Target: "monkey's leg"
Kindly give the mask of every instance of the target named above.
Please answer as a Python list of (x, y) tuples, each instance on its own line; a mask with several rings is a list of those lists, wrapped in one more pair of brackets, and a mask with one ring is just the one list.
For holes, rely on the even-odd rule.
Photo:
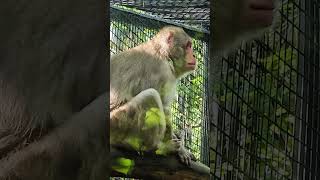
[(125, 104), (113, 110), (110, 114), (110, 131), (111, 129), (110, 138), (110, 143), (114, 145), (128, 147), (133, 148), (136, 150), (142, 150), (144, 151), (157, 149), (158, 144), (163, 140), (166, 127), (166, 123), (165, 121), (162, 102), (159, 93), (154, 89), (150, 88), (141, 92)]
[(176, 138), (173, 132), (171, 118), (171, 113), (169, 109), (170, 108), (164, 108), (165, 117), (166, 125), (165, 133), (162, 142), (160, 142), (157, 150), (156, 153), (159, 154), (165, 155), (179, 152), (180, 147), (181, 149), (182, 144), (181, 140), (178, 138)]

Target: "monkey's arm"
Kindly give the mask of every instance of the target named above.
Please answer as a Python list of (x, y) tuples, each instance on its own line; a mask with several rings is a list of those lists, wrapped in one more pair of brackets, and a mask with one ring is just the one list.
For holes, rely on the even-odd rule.
[(126, 148), (138, 150), (155, 150), (163, 139), (165, 131), (165, 120), (163, 110), (162, 102), (158, 91), (152, 88), (150, 88), (142, 91), (127, 102), (118, 107), (111, 111), (110, 116), (110, 143), (113, 145), (120, 146)]
[[(24, 179), (28, 180), (35, 179), (46, 179), (50, 180), (59, 179), (59, 180), (68, 179), (68, 177), (73, 177), (74, 174), (63, 174), (62, 177), (56, 177), (56, 174), (61, 174), (61, 172), (68, 172), (68, 167), (71, 172), (76, 172), (89, 179), (103, 179), (107, 177), (108, 160), (107, 153), (109, 151), (107, 135), (106, 111), (107, 103), (107, 95), (103, 94), (88, 105), (81, 111), (72, 116), (66, 123), (41, 139), (40, 141), (32, 143), (20, 151), (11, 155), (6, 159), (2, 159), (0, 162), (0, 179)], [(81, 172), (81, 167), (90, 167), (92, 164), (91, 174), (85, 172)]]
[(131, 116), (133, 116), (141, 109), (145, 107), (158, 107), (161, 113), (163, 110), (161, 99), (160, 96), (156, 90), (151, 88), (140, 92), (140, 93), (133, 98), (131, 100), (124, 104), (119, 107), (115, 108), (110, 104), (110, 109), (112, 110), (110, 113), (110, 123), (112, 127), (110, 128), (118, 128), (127, 124), (128, 124), (128, 118), (135, 118)]

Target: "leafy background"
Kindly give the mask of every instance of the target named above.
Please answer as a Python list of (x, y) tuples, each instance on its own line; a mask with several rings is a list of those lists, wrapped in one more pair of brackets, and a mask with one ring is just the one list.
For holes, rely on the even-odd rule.
[(234, 53), (227, 57), (219, 59), (215, 59), (217, 68), (215, 76), (219, 77), (213, 88), (217, 97), (220, 106), (218, 118), (211, 123), (211, 133), (210, 140), (211, 144), (210, 157), (210, 167), (214, 177), (224, 179), (293, 179), (293, 167), (295, 140), (296, 102), (299, 95), (297, 86), (298, 78), (298, 32), (297, 28), (298, 20), (298, 8), (294, 1), (283, 1), (279, 19), (274, 29), (267, 32), (263, 38), (243, 45)]

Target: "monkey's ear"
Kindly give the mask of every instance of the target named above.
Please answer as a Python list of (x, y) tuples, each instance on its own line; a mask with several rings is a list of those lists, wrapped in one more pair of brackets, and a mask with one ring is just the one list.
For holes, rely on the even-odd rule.
[(174, 36), (173, 38), (173, 32), (170, 31), (167, 36), (167, 40), (166, 38), (167, 44), (171, 47), (173, 44), (173, 40)]

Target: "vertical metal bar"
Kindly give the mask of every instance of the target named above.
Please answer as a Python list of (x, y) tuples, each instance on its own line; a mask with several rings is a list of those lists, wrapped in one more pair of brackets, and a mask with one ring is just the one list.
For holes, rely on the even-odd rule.
[(208, 114), (210, 113), (209, 104), (210, 102), (208, 97), (210, 96), (209, 94), (210, 92), (209, 88), (210, 82), (208, 76), (209, 69), (208, 66), (209, 60), (210, 62), (209, 51), (209, 42), (205, 42), (206, 46), (204, 48), (204, 57), (209, 57), (209, 58), (206, 58), (204, 64), (204, 74), (205, 78), (204, 83), (205, 81), (203, 88), (204, 86), (204, 94), (205, 100), (204, 111), (204, 115), (203, 119), (204, 119), (202, 126), (202, 137), (201, 159), (203, 163), (209, 166), (210, 164), (209, 153), (210, 149), (209, 144), (210, 121), (210, 117)]
[[(306, 133), (305, 132), (305, 129), (301, 128), (303, 127), (303, 111), (302, 113), (303, 107), (303, 100), (298, 97), (303, 97), (304, 91), (304, 85), (303, 81), (304, 77), (304, 69), (305, 59), (304, 55), (300, 51), (298, 58), (298, 73), (299, 71), (297, 78), (297, 91), (296, 89), (297, 94), (296, 111), (295, 132), (295, 145), (294, 156), (295, 158), (293, 175), (294, 179), (298, 179), (302, 178), (303, 170), (302, 165), (300, 164), (303, 158), (303, 152), (302, 147), (303, 149), (302, 141), (303, 143), (302, 134)], [(303, 52), (304, 52), (305, 46), (305, 34), (306, 30), (305, 25), (306, 16), (303, 11), (304, 9), (305, 11), (305, 0), (298, 0), (300, 9), (299, 10), (299, 41), (298, 48)]]
[(316, 20), (315, 25), (315, 41), (316, 45), (315, 48), (315, 66), (316, 70), (315, 75), (315, 82), (314, 80), (315, 88), (315, 98), (314, 96), (315, 102), (314, 114), (316, 125), (315, 127), (317, 132), (315, 134), (314, 132), (315, 140), (315, 146), (316, 158), (312, 160), (316, 161), (315, 162), (315, 166), (314, 168), (316, 171), (314, 175), (315, 179), (320, 179), (320, 170), (319, 172), (320, 166), (320, 121), (319, 123), (320, 115), (320, 83), (319, 85), (320, 79), (320, 12), (319, 1), (315, 4), (315, 8), (314, 19)]

